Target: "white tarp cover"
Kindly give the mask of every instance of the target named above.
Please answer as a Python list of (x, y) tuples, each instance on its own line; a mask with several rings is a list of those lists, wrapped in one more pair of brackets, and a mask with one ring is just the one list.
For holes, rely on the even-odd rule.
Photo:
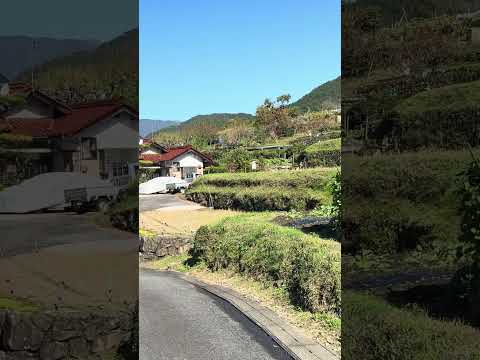
[(139, 185), (139, 193), (144, 195), (146, 194), (150, 194), (166, 192), (167, 188), (166, 189), (167, 184), (182, 184), (185, 182), (174, 177), (157, 177), (146, 182)]
[(64, 190), (82, 188), (93, 189), (95, 193), (105, 192), (107, 196), (111, 194), (112, 185), (108, 181), (100, 179), (96, 177), (74, 172), (53, 172), (42, 174), (26, 180), (18, 185), (7, 188), (0, 192), (0, 213), (26, 213), (60, 206), (65, 204)]

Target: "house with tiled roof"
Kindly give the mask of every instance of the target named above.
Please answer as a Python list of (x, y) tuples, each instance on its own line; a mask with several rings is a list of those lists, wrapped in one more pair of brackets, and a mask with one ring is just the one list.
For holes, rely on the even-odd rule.
[(171, 147), (160, 145), (149, 139), (140, 139), (141, 148), (139, 158), (143, 168), (153, 170), (153, 176), (170, 176), (189, 181), (191, 181), (204, 174), (204, 168), (213, 164), (213, 160), (206, 155), (195, 149), (190, 145)]
[[(25, 149), (2, 149), (6, 151), (21, 153), (25, 160), (26, 168), (20, 171), (30, 177), (45, 172), (60, 172), (69, 171), (78, 172), (110, 180), (120, 187), (127, 184), (138, 161), (138, 114), (136, 110), (123, 103), (120, 99), (69, 105), (63, 103), (41, 92), (16, 83), (13, 88), (23, 95), (25, 101), (14, 105), (0, 113), (0, 134), (26, 136), (32, 138), (32, 145)], [(7, 168), (12, 169), (13, 164), (6, 164), (4, 159), (0, 164), (0, 172)]]

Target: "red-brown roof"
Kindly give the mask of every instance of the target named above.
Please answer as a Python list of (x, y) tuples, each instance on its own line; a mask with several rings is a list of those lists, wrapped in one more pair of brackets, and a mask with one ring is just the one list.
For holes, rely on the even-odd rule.
[(168, 148), (166, 152), (161, 154), (144, 154), (140, 155), (140, 160), (150, 161), (154, 163), (158, 163), (162, 161), (171, 161), (180, 156), (191, 151), (204, 159), (209, 163), (213, 163), (212, 159), (196, 150), (190, 145), (174, 147)]
[(71, 112), (55, 119), (46, 118), (38, 119), (0, 119), (0, 128), (4, 128), (13, 133), (38, 137), (44, 137), (66, 135), (73, 135), (97, 122), (107, 118), (116, 112), (124, 108), (136, 114), (133, 109), (117, 101), (103, 101), (71, 106)]

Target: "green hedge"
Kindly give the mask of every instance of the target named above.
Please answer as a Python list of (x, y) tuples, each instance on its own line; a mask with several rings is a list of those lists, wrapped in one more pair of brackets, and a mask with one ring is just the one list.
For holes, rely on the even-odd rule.
[(333, 138), (335, 139), (324, 140), (320, 141), (309, 146), (305, 149), (304, 156), (308, 166), (339, 166), (341, 157), (341, 138)]
[(187, 191), (186, 197), (190, 200), (217, 208), (228, 209), (236, 209), (250, 211), (279, 210), (288, 210), (292, 209), (303, 210), (310, 210), (321, 205), (328, 205), (332, 200), (328, 188), (334, 177), (336, 169), (323, 169), (319, 168), (300, 171), (280, 171), (249, 173), (219, 174), (206, 175), (196, 180)]
[(430, 318), (423, 312), (419, 310), (415, 312), (397, 308), (376, 297), (347, 291), (343, 293), (342, 330), (342, 359), (351, 360), (361, 359), (369, 360), (384, 359), (407, 360), (425, 360), (480, 359), (480, 331), (457, 322), (436, 320)]
[(307, 188), (319, 190), (324, 189), (326, 184), (330, 182), (338, 169), (333, 168), (317, 168), (295, 171), (288, 170), (280, 171), (272, 171), (245, 173), (235, 173), (213, 174), (207, 176), (203, 176), (198, 179), (192, 184), (191, 189), (204, 185), (222, 187), (229, 187), (236, 186), (247, 187), (264, 186), (268, 187), (301, 188)]
[(395, 122), (395, 130), (401, 146), (408, 148), (437, 146), (444, 148), (454, 148), (460, 146), (467, 142), (474, 146), (480, 144), (480, 138), (478, 134), (480, 130), (480, 122), (478, 118), (478, 113), (480, 109), (480, 81), (457, 84), (421, 92), (403, 101), (394, 108), (399, 117)]
[(237, 186), (229, 187), (205, 186), (197, 186), (188, 190), (186, 195), (187, 199), (208, 206), (220, 209), (233, 209), (249, 211), (284, 210), (296, 209), (297, 210), (311, 210), (321, 205), (327, 205), (331, 203), (331, 197), (329, 193), (325, 191), (317, 191), (308, 189), (294, 190), (289, 190), (284, 188), (259, 186), (250, 188)]
[[(391, 253), (408, 249), (417, 245), (431, 246), (456, 242), (460, 229), (460, 219), (458, 215), (458, 197), (456, 193), (461, 180), (458, 175), (468, 164), (471, 159), (469, 152), (420, 152), (397, 155), (379, 155), (368, 157), (345, 155), (342, 160), (343, 222), (346, 249), (361, 250), (369, 250), (379, 253)], [(476, 151), (476, 156), (480, 156), (480, 151)]]
[(245, 214), (227, 218), (214, 225), (201, 227), (196, 234), (191, 252), (192, 258), (197, 262), (204, 262), (211, 270), (230, 269), (258, 280), (276, 284), (287, 291), (292, 303), (305, 310), (314, 312), (327, 311), (341, 315), (341, 288), (340, 273), (341, 255), (340, 244), (331, 240), (323, 240), (317, 237), (305, 234), (298, 230), (275, 225), (268, 222), (273, 216), (269, 214)]

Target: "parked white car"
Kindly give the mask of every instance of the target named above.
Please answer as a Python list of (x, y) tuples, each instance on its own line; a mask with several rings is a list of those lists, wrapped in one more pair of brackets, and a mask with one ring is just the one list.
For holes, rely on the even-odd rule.
[(189, 184), (187, 181), (183, 180), (173, 177), (157, 177), (139, 185), (139, 193), (144, 195), (149, 194), (162, 193), (166, 193), (170, 192), (172, 193), (181, 191), (188, 188)]
[(102, 180), (96, 177), (74, 172), (52, 172), (50, 173), (44, 173), (24, 181), (18, 185), (7, 188), (0, 192), (0, 213), (26, 213), (55, 208), (61, 208), (72, 207), (78, 209), (88, 207), (101, 207), (113, 199), (118, 195), (118, 189), (106, 180)]

